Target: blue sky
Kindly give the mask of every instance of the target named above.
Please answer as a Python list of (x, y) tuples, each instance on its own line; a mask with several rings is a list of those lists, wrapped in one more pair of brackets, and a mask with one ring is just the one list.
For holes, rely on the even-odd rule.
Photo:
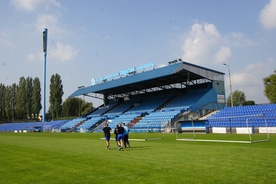
[[(167, 65), (168, 61), (180, 58), (185, 61), (226, 73), (225, 78), (226, 92), (228, 97), (229, 91), (228, 67), (222, 64), (225, 63), (230, 67), (233, 91), (239, 90), (244, 92), (247, 100), (253, 100), (257, 103), (267, 103), (268, 101), (264, 94), (263, 78), (268, 76), (276, 70), (276, 0), (136, 0), (50, 0), (2, 0), (0, 8), (1, 25), (0, 30), (0, 83), (7, 85), (18, 83), (21, 76), (28, 77), (39, 77), (42, 84), (43, 78), (42, 32), (44, 28), (48, 28), (47, 83), (48, 87), (50, 75), (58, 73), (61, 77), (63, 82), (65, 99), (80, 86), (89, 86), (92, 78), (99, 78), (133, 66), (140, 66), (153, 61), (157, 67)], [(92, 101), (96, 107), (102, 103), (97, 100), (85, 98), (88, 101)]]

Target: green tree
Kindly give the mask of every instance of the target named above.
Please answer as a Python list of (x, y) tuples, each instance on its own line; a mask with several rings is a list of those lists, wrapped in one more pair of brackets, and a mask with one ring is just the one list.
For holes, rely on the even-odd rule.
[(264, 93), (269, 101), (271, 102), (269, 103), (276, 103), (276, 71), (275, 69), (274, 73), (267, 77), (263, 79), (264, 85)]
[(82, 99), (74, 97), (72, 98), (70, 98), (66, 99), (64, 103), (63, 104), (63, 113), (65, 117), (70, 117), (79, 116), (80, 108), (80, 102), (81, 104), (80, 100)]
[(255, 105), (255, 101), (251, 100), (247, 101), (245, 101), (243, 105)]
[(27, 112), (26, 108), (27, 96), (26, 83), (26, 79), (23, 77), (21, 77), (19, 81), (17, 92), (16, 107), (16, 113), (18, 116), (18, 118), (23, 119), (27, 118)]
[(93, 109), (93, 104), (88, 102), (85, 102), (83, 99), (74, 97), (72, 98), (67, 98), (63, 104), (63, 113), (65, 117), (68, 117), (81, 116), (88, 113), (89, 112)]
[(83, 115), (84, 115), (88, 113), (89, 112), (94, 109), (93, 104), (94, 103), (82, 101), (84, 102), (82, 106), (81, 105), (82, 109), (82, 112), (81, 110), (82, 114)]
[(49, 115), (50, 113), (52, 118), (57, 118), (61, 116), (62, 112), (62, 97), (64, 93), (63, 91), (63, 87), (61, 77), (57, 74), (53, 75), (52, 74), (50, 81), (50, 95), (49, 100), (50, 104), (49, 111)]
[(15, 84), (14, 82), (10, 88), (10, 93), (9, 91), (10, 95), (10, 102), (9, 106), (12, 118), (12, 122), (16, 121), (15, 120), (16, 112), (16, 103), (17, 91), (17, 87), (16, 82)]
[(41, 109), (42, 109), (41, 100), (41, 90), (40, 81), (38, 77), (37, 77), (35, 78), (34, 78), (33, 82), (32, 103), (32, 107), (33, 117), (37, 119), (38, 119), (39, 114)]
[(5, 89), (5, 85), (1, 83), (0, 84), (0, 121), (4, 121), (6, 117), (5, 112), (5, 95), (4, 97)]
[(41, 104), (41, 95), (40, 93), (41, 91), (39, 79), (36, 77), (34, 81), (30, 76), (26, 79), (22, 76), (19, 81), (19, 85), (18, 86), (15, 82), (10, 86), (4, 86), (6, 85), (0, 83), (0, 121), (3, 122), (8, 120), (14, 122), (15, 119), (24, 119), (34, 117), (38, 117), (40, 111), (42, 107)]
[[(244, 105), (245, 101), (246, 101), (246, 97), (244, 93), (244, 92), (237, 90), (235, 91), (234, 91), (232, 95), (233, 101), (233, 105), (236, 106), (240, 106)], [(229, 95), (227, 99), (227, 106), (231, 106), (231, 96)]]
[(16, 114), (16, 103), (17, 89), (17, 85), (15, 83), (11, 85), (13, 86), (7, 86), (5, 89), (4, 93), (5, 115), (5, 120), (12, 120), (10, 121), (14, 122)]
[(26, 82), (26, 111), (28, 118), (32, 118), (33, 113), (32, 108), (32, 103), (33, 87), (33, 79), (31, 77), (27, 77)]
[(5, 108), (4, 106), (5, 110), (5, 120), (11, 120), (12, 117), (10, 111), (10, 96), (11, 98), (10, 90), (10, 86), (6, 86), (4, 90), (4, 100)]

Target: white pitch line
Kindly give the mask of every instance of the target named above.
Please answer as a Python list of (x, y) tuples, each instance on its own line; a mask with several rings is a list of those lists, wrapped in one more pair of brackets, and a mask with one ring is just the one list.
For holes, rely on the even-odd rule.
[(175, 139), (181, 141), (186, 141), (201, 142), (223, 142), (238, 143), (251, 143), (251, 141), (241, 141), (227, 140), (211, 140), (197, 139)]

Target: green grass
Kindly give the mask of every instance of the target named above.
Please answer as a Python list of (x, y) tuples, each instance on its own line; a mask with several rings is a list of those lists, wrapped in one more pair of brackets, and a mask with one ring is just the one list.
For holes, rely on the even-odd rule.
[[(132, 148), (128, 148), (123, 151), (117, 151), (114, 140), (111, 141), (111, 150), (105, 150), (105, 141), (100, 139), (102, 135), (98, 133), (87, 133), (85, 134), (75, 133), (0, 133), (0, 183), (6, 184), (21, 183), (19, 184), (56, 183), (63, 183), (67, 184), (74, 183), (131, 183), (135, 184), (142, 183), (229, 183), (276, 183), (276, 135), (270, 135), (270, 141), (266, 142), (250, 144), (226, 143), (192, 142), (176, 141), (176, 136), (173, 134), (165, 134), (163, 140), (147, 141), (143, 142), (135, 141), (130, 141)], [(245, 136), (239, 135), (224, 135), (209, 134), (197, 136), (206, 139), (235, 139), (240, 140), (245, 139)], [(129, 138), (145, 138), (145, 134), (136, 134), (132, 133)], [(160, 134), (150, 133), (147, 138), (157, 137), (161, 137)], [(256, 138), (262, 138), (264, 135), (256, 135)], [(178, 135), (184, 137), (193, 135)]]

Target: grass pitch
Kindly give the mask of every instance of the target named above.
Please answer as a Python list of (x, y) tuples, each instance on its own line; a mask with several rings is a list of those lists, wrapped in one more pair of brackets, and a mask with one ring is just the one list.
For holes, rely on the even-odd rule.
[[(250, 144), (224, 143), (200, 142), (192, 142), (176, 141), (176, 136), (173, 134), (165, 134), (162, 140), (148, 141), (130, 141), (132, 147), (119, 152), (113, 139), (111, 142), (111, 150), (106, 150), (105, 141), (101, 139), (102, 134), (96, 133), (15, 133), (0, 133), (0, 183), (7, 184), (21, 183), (19, 184), (42, 183), (56, 184), (85, 183), (163, 183), (232, 183), (276, 183), (276, 135), (270, 135), (270, 141), (266, 142)], [(200, 138), (211, 139), (244, 139), (242, 135), (225, 135), (207, 134), (205, 135), (200, 135)], [(139, 134), (131, 133), (130, 138), (141, 139), (145, 138), (145, 134)], [(148, 138), (161, 137), (158, 133), (147, 134)]]

